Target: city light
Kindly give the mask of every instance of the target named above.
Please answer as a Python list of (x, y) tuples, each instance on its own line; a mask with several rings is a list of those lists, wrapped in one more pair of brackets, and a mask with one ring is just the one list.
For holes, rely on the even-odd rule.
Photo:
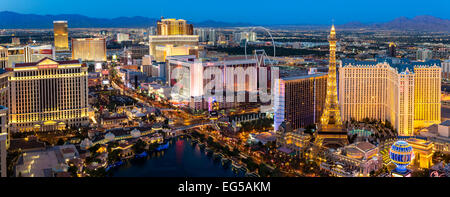
[[(310, 184), (321, 187), (314, 192), (328, 191), (352, 193), (356, 183), (370, 182), (407, 183), (418, 181), (407, 177), (450, 177), (450, 21), (447, 2), (389, 1), (364, 2), (356, 1), (278, 1), (274, 2), (244, 1), (175, 1), (166, 2), (101, 0), (89, 2), (44, 0), (37, 3), (24, 3), (20, 0), (5, 0), (0, 16), (0, 177), (8, 177), (5, 182), (23, 182), (9, 177), (48, 177), (51, 183), (57, 177), (72, 177), (74, 183), (92, 181), (81, 177), (101, 177), (98, 182), (109, 185), (96, 190), (128, 191), (132, 190), (212, 194), (221, 192), (292, 191), (297, 195), (306, 194)], [(337, 185), (350, 181), (351, 187), (329, 188), (326, 184)], [(115, 177), (144, 177), (148, 179), (115, 180)], [(368, 191), (385, 189), (370, 183)], [(328, 177), (370, 177), (365, 180)], [(47, 190), (43, 188), (34, 191), (52, 191), (59, 186)], [(118, 187), (108, 181), (124, 184)], [(34, 178), (28, 181), (46, 182)], [(58, 194), (73, 191), (73, 187)], [(26, 190), (34, 183), (20, 188)]]

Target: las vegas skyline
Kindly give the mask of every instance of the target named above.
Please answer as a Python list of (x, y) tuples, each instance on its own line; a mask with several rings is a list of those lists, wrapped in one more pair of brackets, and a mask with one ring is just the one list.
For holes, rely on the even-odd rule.
[[(432, 0), (425, 3), (417, 0), (407, 1), (392, 1), (384, 0), (373, 2), (351, 0), (347, 1), (324, 1), (318, 2), (285, 0), (275, 2), (271, 1), (245, 2), (231, 0), (226, 3), (202, 0), (193, 4), (178, 0), (171, 1), (170, 5), (163, 1), (141, 1), (137, 0), (124, 2), (116, 0), (108, 1), (103, 0), (93, 1), (82, 0), (75, 2), (67, 2), (51, 0), (30, 1), (26, 0), (4, 0), (1, 11), (9, 11), (24, 14), (54, 15), (65, 14), (76, 14), (98, 18), (105, 18), (130, 17), (139, 16), (153, 18), (158, 18), (162, 16), (167, 16), (175, 18), (183, 18), (195, 22), (210, 20), (233, 23), (248, 23), (262, 25), (305, 24), (314, 24), (321, 25), (334, 23), (339, 25), (355, 21), (368, 24), (387, 22), (399, 17), (411, 18), (421, 15), (429, 15), (443, 19), (450, 19), (450, 14), (446, 8), (450, 7), (450, 2), (445, 0)], [(228, 12), (217, 12), (214, 8), (225, 8)], [(120, 7), (120, 12), (114, 10)], [(105, 9), (96, 9), (100, 7)], [(372, 12), (374, 14), (366, 14)], [(276, 11), (283, 10), (283, 12)]]
[[(236, 0), (214, 1), (98, 0), (60, 1), (54, 0), (2, 0), (0, 11), (0, 177), (141, 177), (158, 179), (131, 185), (132, 181), (120, 181), (131, 186), (114, 187), (109, 181), (96, 181), (109, 184), (103, 190), (121, 191), (138, 190), (151, 194), (156, 190), (166, 191), (212, 193), (233, 191), (252, 192), (290, 190), (299, 194), (306, 193), (304, 180), (330, 190), (321, 180), (309, 181), (314, 177), (450, 177), (450, 27), (449, 0), (409, 1), (382, 0), (362, 1), (351, 0), (295, 1), (291, 0), (242, 2)], [(354, 193), (351, 186), (344, 190), (340, 181), (326, 181), (339, 187), (335, 192)], [(422, 190), (430, 188), (401, 188), (389, 181), (396, 190)], [(384, 191), (384, 187), (372, 184), (367, 191)], [(278, 183), (273, 177), (289, 177)], [(235, 177), (252, 177), (252, 179), (227, 179)], [(59, 195), (73, 190), (73, 186)]]

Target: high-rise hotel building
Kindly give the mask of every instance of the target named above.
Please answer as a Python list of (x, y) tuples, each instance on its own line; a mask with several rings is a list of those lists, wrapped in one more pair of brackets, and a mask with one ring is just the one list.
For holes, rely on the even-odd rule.
[(7, 163), (6, 159), (7, 155), (7, 150), (9, 147), (9, 137), (10, 135), (8, 129), (8, 107), (7, 109), (8, 101), (8, 90), (9, 92), (8, 85), (8, 81), (9, 73), (7, 72), (2, 68), (0, 68), (0, 177), (6, 177), (7, 175)]
[(9, 86), (9, 128), (11, 132), (32, 131), (48, 131), (86, 125), (89, 123), (88, 116), (88, 90), (87, 85), (88, 81), (87, 74), (87, 67), (78, 60), (62, 61), (56, 61), (49, 58), (45, 58), (37, 62), (29, 63), (19, 63), (8, 69), (10, 75)]
[(0, 69), (3, 69), (7, 67), (8, 65), (8, 49), (4, 47), (0, 46)]
[[(189, 105), (189, 108), (195, 110), (207, 110), (212, 101), (216, 99), (220, 109), (231, 108), (244, 104), (248, 104), (254, 102), (269, 102), (260, 100), (261, 96), (257, 89), (266, 88), (267, 92), (271, 91), (273, 72), (271, 67), (260, 63), (255, 59), (246, 59), (242, 57), (218, 59), (219, 58), (208, 58), (200, 59), (193, 55), (188, 55), (184, 56), (172, 56), (167, 58), (167, 80), (172, 89), (172, 101)], [(214, 83), (215, 87), (211, 88)], [(252, 101), (256, 97), (258, 98)]]
[(193, 28), (192, 24), (187, 24), (186, 20), (180, 19), (167, 19), (161, 18), (161, 20), (157, 22), (157, 35), (193, 35)]
[(107, 60), (106, 46), (106, 42), (105, 38), (75, 38), (73, 39), (72, 40), (72, 59), (81, 59), (82, 61), (86, 61), (103, 62)]
[(365, 118), (371, 118), (391, 122), (400, 136), (410, 136), (414, 135), (414, 128), (428, 126), (436, 123), (440, 123), (440, 91), (441, 87), (440, 82), (441, 79), (440, 74), (441, 70), (439, 61), (417, 62), (412, 62), (406, 59), (387, 58), (389, 59), (378, 59), (375, 61), (358, 61), (347, 59), (342, 61), (341, 67), (339, 70), (339, 101), (343, 120), (348, 121), (352, 118), (356, 120), (361, 120)]
[(9, 145), (9, 134), (7, 125), (8, 121), (8, 110), (7, 105), (8, 107), (9, 87), (8, 78), (11, 74), (5, 70), (1, 68), (0, 69), (0, 133), (7, 133), (8, 140), (6, 141), (8, 147)]
[(0, 68), (0, 177), (6, 177), (7, 175), (7, 163), (6, 159), (7, 155), (7, 150), (9, 147), (9, 135), (10, 137), (8, 130), (8, 108), (6, 107), (8, 103), (7, 97), (8, 95), (8, 79), (9, 73), (4, 70), (5, 69)]
[(325, 74), (318, 73), (302, 76), (288, 77), (277, 79), (275, 79), (274, 93), (274, 129), (277, 131), (283, 122), (288, 122), (294, 130), (299, 128), (303, 128), (309, 125), (318, 123), (322, 114), (325, 103), (327, 80), (327, 75)]
[[(157, 55), (157, 46), (165, 47), (167, 45), (172, 45), (171, 48), (176, 48), (180, 46), (198, 46), (199, 40), (199, 35), (193, 35), (193, 27), (191, 24), (187, 24), (185, 20), (179, 19), (166, 19), (162, 18), (161, 20), (157, 22), (157, 30), (156, 35), (149, 35), (149, 50), (150, 54), (154, 59)], [(179, 54), (182, 55), (189, 55), (189, 53)]]
[(55, 50), (58, 51), (68, 51), (69, 49), (68, 30), (68, 25), (67, 21), (55, 21), (53, 22), (54, 28), (54, 40)]
[(7, 133), (0, 133), (0, 177), (7, 177), (7, 159), (6, 161), (7, 155), (7, 144), (6, 146), (7, 140)]
[(16, 63), (25, 63), (36, 62), (46, 57), (55, 59), (55, 50), (53, 46), (51, 45), (42, 45), (38, 46), (26, 45), (27, 46), (9, 47), (7, 50), (8, 53), (6, 58), (7, 62), (7, 68), (11, 67)]

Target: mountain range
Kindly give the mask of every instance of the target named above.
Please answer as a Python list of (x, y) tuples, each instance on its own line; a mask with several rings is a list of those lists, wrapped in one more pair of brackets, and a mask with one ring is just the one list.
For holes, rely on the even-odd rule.
[(350, 29), (357, 28), (378, 29), (387, 30), (401, 30), (406, 31), (404, 30), (421, 31), (437, 31), (450, 32), (450, 20), (446, 19), (443, 19), (428, 15), (421, 15), (413, 18), (401, 17), (395, 18), (394, 20), (384, 23), (378, 23), (366, 24), (356, 21), (347, 23), (342, 25), (338, 25), (337, 28), (346, 29), (346, 28)]
[[(139, 16), (129, 17), (121, 17), (109, 19), (103, 18), (97, 18), (74, 14), (48, 15), (27, 14), (23, 14), (7, 11), (2, 11), (0, 14), (0, 28), (5, 29), (38, 28), (36, 29), (45, 28), (53, 28), (53, 21), (60, 20), (67, 20), (70, 28), (92, 28), (96, 27), (103, 28), (143, 28), (153, 26), (155, 25), (158, 18), (152, 18)], [(192, 24), (196, 27), (227, 27), (248, 26), (252, 25), (248, 23), (231, 23), (209, 20)]]
[[(67, 20), (69, 24), (69, 28), (92, 28), (96, 27), (103, 28), (113, 28), (117, 27), (126, 28), (143, 28), (153, 26), (155, 25), (158, 18), (152, 18), (139, 16), (129, 17), (120, 17), (111, 19), (90, 17), (76, 14), (46, 15), (28, 14), (23, 14), (7, 11), (2, 11), (0, 14), (0, 29), (41, 28), (53, 28), (53, 21), (58, 20)], [(383, 23), (362, 23), (357, 21), (351, 22), (341, 25), (337, 25), (337, 28), (346, 29), (364, 28), (369, 29), (394, 30), (432, 31), (439, 31), (450, 32), (450, 20), (427, 15), (421, 15), (413, 18), (399, 17), (391, 21)], [(209, 20), (193, 23), (194, 27), (232, 27), (255, 26), (254, 24), (248, 23), (232, 23)], [(295, 26), (300, 28), (303, 26), (307, 27), (312, 25), (290, 25), (290, 27)]]

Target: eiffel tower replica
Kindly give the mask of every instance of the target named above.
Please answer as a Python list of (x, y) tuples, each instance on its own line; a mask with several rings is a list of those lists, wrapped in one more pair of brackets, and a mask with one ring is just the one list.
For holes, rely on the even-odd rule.
[(333, 25), (328, 39), (329, 41), (329, 48), (330, 52), (329, 59), (329, 67), (327, 81), (327, 90), (324, 109), (321, 117), (317, 135), (316, 138), (316, 142), (326, 147), (333, 148), (344, 146), (348, 144), (347, 135), (346, 131), (343, 130), (343, 124), (341, 118), (337, 95), (336, 68), (336, 44), (337, 40), (334, 25)]

